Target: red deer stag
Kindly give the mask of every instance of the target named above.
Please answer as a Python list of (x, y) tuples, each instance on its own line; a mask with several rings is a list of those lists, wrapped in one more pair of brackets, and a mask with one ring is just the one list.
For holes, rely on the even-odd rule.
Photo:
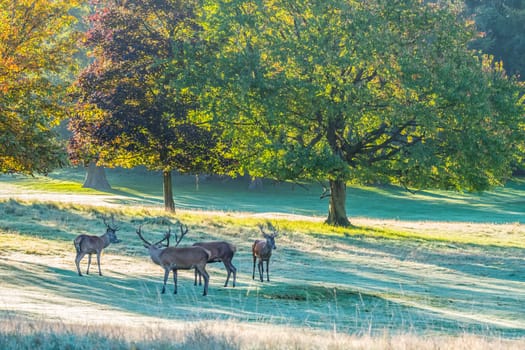
[(83, 276), (80, 270), (80, 262), (87, 253), (88, 255), (88, 265), (86, 274), (89, 274), (89, 270), (91, 262), (91, 255), (96, 253), (99, 275), (102, 276), (100, 264), (100, 256), (103, 249), (107, 247), (112, 243), (118, 243), (122, 241), (117, 238), (116, 232), (120, 229), (114, 225), (113, 217), (112, 222), (113, 226), (107, 223), (106, 218), (102, 218), (106, 227), (106, 233), (100, 237), (98, 236), (87, 235), (83, 234), (76, 237), (74, 241), (74, 245), (77, 253), (75, 260), (75, 262), (79, 276)]
[[(158, 242), (153, 244), (143, 238), (140, 225), (136, 232), (137, 234), (144, 243), (144, 247), (148, 249), (152, 261), (160, 266), (164, 269), (164, 282), (161, 294), (164, 294), (170, 271), (173, 271), (174, 283), (174, 294), (177, 294), (177, 270), (182, 269), (191, 269), (195, 268), (204, 278), (204, 287), (203, 296), (206, 296), (208, 291), (209, 276), (205, 269), (206, 264), (210, 258), (211, 254), (208, 250), (200, 247), (177, 247), (181, 240), (188, 231), (187, 225), (180, 225), (181, 235), (180, 239), (176, 234), (176, 245), (173, 247), (169, 247), (169, 238), (172, 232), (168, 231), (163, 239)], [(167, 239), (167, 243), (164, 247), (161, 243)]]
[(264, 271), (263, 262), (266, 261), (267, 280), (269, 283), (269, 261), (272, 254), (272, 250), (276, 248), (275, 242), (275, 238), (279, 234), (272, 224), (269, 221), (267, 224), (269, 229), (274, 231), (270, 234), (265, 233), (263, 225), (259, 224), (258, 226), (264, 236), (265, 240), (255, 240), (252, 246), (253, 264), (253, 270), (252, 279), (255, 279), (255, 268), (257, 259), (259, 260), (258, 265), (258, 269), (260, 277), (261, 282), (263, 282), (263, 273)]
[[(230, 276), (233, 272), (233, 288), (236, 284), (236, 267), (232, 264), (232, 260), (234, 255), (236, 251), (236, 246), (227, 242), (221, 241), (216, 241), (214, 242), (199, 242), (192, 245), (194, 246), (198, 246), (206, 249), (211, 252), (211, 256), (207, 263), (223, 262), (227, 272), (227, 277), (225, 282), (224, 287), (227, 287)], [(201, 285), (201, 277), (197, 270), (195, 270), (195, 285), (197, 285), (197, 275), (199, 278), (199, 285)]]

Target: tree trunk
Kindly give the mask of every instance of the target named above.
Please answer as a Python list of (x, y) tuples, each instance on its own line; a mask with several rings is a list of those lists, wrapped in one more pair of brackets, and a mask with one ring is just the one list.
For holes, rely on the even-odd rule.
[(350, 226), (350, 223), (347, 217), (346, 210), (346, 185), (345, 181), (339, 180), (330, 180), (330, 187), (331, 193), (329, 205), (329, 212), (328, 217), (325, 222), (330, 225), (337, 226)]
[(165, 210), (171, 212), (175, 212), (175, 204), (173, 199), (172, 180), (172, 172), (170, 171), (164, 171), (163, 174), (163, 184), (164, 202)]
[(255, 177), (250, 180), (250, 183), (248, 187), (249, 190), (262, 190), (263, 188), (263, 184), (262, 179), (258, 177)]
[(101, 166), (97, 166), (95, 162), (93, 161), (88, 164), (86, 175), (84, 182), (82, 186), (84, 188), (92, 188), (98, 190), (104, 191), (111, 190), (111, 187), (106, 177), (105, 168)]

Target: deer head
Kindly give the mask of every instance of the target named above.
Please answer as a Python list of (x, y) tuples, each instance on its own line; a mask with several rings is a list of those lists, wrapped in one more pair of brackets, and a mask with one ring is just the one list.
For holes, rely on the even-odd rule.
[(107, 221), (107, 217), (103, 216), (102, 218), (104, 223), (106, 227), (106, 234), (108, 237), (110, 242), (113, 243), (117, 243), (121, 242), (121, 240), (117, 238), (116, 233), (120, 228), (116, 225), (115, 224), (113, 215), (111, 215), (111, 221), (112, 225), (110, 225)]
[(264, 225), (260, 224), (257, 225), (267, 242), (267, 244), (269, 244), (272, 249), (276, 249), (275, 240), (275, 239), (278, 235), (278, 231), (273, 224), (272, 225), (270, 221), (267, 221), (267, 226), (271, 233), (268, 233), (264, 231)]

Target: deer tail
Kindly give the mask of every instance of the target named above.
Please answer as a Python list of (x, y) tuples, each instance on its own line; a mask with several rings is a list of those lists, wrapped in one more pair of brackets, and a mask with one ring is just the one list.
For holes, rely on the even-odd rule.
[(80, 236), (76, 237), (74, 241), (74, 245), (76, 249), (77, 253), (80, 253), (80, 245), (82, 241), (83, 236)]
[(236, 254), (237, 248), (234, 244), (230, 244), (230, 248), (234, 254), (235, 252)]

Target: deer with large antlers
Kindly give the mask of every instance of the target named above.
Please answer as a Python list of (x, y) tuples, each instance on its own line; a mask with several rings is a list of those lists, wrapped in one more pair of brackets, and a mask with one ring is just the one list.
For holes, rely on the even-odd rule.
[[(232, 260), (234, 255), (236, 251), (236, 246), (230, 243), (222, 241), (217, 241), (213, 242), (198, 242), (193, 244), (193, 246), (198, 246), (207, 249), (211, 254), (210, 258), (207, 263), (223, 262), (227, 272), (227, 277), (225, 282), (224, 287), (227, 287), (231, 275), (233, 272), (233, 280), (232, 284), (234, 288), (236, 284), (236, 267), (232, 264)], [(201, 276), (196, 269), (195, 272), (195, 285), (197, 285), (197, 277), (199, 277), (199, 285), (201, 285)]]
[(112, 216), (112, 226), (108, 224), (105, 217), (103, 217), (104, 224), (106, 225), (106, 233), (101, 236), (96, 236), (81, 234), (74, 239), (74, 244), (77, 254), (75, 260), (75, 262), (79, 276), (83, 276), (80, 270), (80, 262), (87, 253), (88, 255), (88, 264), (86, 274), (89, 274), (89, 270), (91, 262), (91, 258), (92, 254), (96, 254), (98, 267), (99, 275), (102, 276), (100, 264), (100, 256), (103, 249), (107, 247), (112, 243), (118, 243), (122, 241), (117, 238), (116, 231), (120, 230), (115, 224)]
[(263, 280), (263, 273), (264, 271), (263, 262), (266, 261), (267, 282), (270, 282), (269, 275), (269, 264), (270, 258), (272, 254), (272, 250), (276, 248), (275, 241), (275, 237), (277, 237), (278, 233), (274, 226), (269, 222), (267, 224), (269, 229), (272, 230), (272, 234), (267, 234), (264, 230), (263, 225), (259, 224), (258, 226), (263, 234), (264, 240), (255, 240), (252, 246), (253, 264), (253, 270), (252, 279), (255, 279), (255, 270), (257, 258), (259, 260), (258, 265), (258, 269), (261, 283)]
[[(164, 282), (161, 294), (165, 294), (166, 285), (170, 271), (173, 271), (174, 285), (174, 294), (177, 294), (177, 271), (180, 269), (195, 269), (204, 277), (204, 285), (203, 296), (206, 296), (208, 291), (209, 277), (205, 267), (211, 255), (209, 251), (200, 247), (176, 247), (188, 231), (187, 225), (180, 225), (181, 237), (176, 235), (176, 245), (169, 248), (169, 240), (171, 233), (170, 229), (166, 234), (163, 239), (153, 244), (144, 239), (141, 230), (142, 225), (135, 231), (144, 244), (144, 247), (148, 249), (152, 261), (160, 266), (164, 269)], [(168, 241), (166, 245), (161, 244), (164, 240)]]

